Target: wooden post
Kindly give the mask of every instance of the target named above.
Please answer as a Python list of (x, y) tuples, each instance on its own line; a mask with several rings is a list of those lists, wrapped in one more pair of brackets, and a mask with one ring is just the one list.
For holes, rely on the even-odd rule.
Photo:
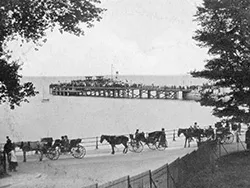
[(168, 164), (166, 165), (167, 171), (167, 187), (170, 187), (171, 183), (170, 185), (170, 174)]
[(98, 137), (96, 137), (96, 149), (98, 149)]
[(152, 179), (151, 170), (147, 171), (149, 172), (149, 181), (150, 183), (149, 188), (152, 188)]
[(174, 128), (173, 135), (173, 141), (176, 141), (175, 136), (175, 130)]
[(236, 142), (239, 143), (239, 135), (237, 130), (236, 133)]
[(152, 98), (151, 97), (151, 92), (152, 91), (148, 90), (148, 99)]
[(130, 181), (130, 176), (127, 177), (128, 188), (131, 188)]
[(122, 97), (120, 95), (120, 89), (117, 90), (118, 94), (118, 98)]
[(158, 90), (156, 90), (156, 98), (159, 99), (160, 97), (160, 91)]
[(221, 157), (221, 141), (219, 137), (219, 143), (218, 141), (219, 145), (219, 157)]
[[(3, 166), (4, 173), (7, 174), (7, 170), (6, 165), (7, 167), (6, 163), (6, 159), (8, 157), (6, 153), (7, 152), (3, 151), (3, 161), (1, 161)], [(7, 156), (7, 157), (6, 157), (6, 156)]]

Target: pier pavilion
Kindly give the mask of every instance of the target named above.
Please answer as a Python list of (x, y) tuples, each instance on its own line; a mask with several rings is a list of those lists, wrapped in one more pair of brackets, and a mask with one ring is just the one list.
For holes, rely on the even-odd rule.
[(50, 94), (60, 96), (73, 96), (94, 97), (98, 97), (117, 98), (140, 99), (168, 99), (191, 100), (195, 100), (195, 98), (193, 99), (187, 96), (193, 91), (191, 89), (177, 88), (155, 87), (151, 86), (133, 87), (100, 87), (72, 86), (68, 86), (50, 85)]

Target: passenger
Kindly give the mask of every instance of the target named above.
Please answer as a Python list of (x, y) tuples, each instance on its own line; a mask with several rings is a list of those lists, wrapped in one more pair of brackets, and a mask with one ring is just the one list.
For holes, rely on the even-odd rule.
[(195, 131), (196, 130), (200, 128), (199, 127), (197, 123), (198, 122), (195, 122), (193, 127)]
[(135, 140), (138, 140), (139, 133), (139, 129), (136, 129), (135, 136)]
[(64, 137), (65, 142), (65, 146), (64, 146), (66, 151), (68, 151), (70, 147), (69, 140), (66, 134)]
[(65, 144), (66, 146), (65, 141), (65, 140), (64, 136), (61, 136), (61, 145), (63, 152), (65, 149)]
[(5, 142), (9, 144), (11, 143), (11, 142), (10, 138), (8, 137), (10, 136), (6, 136), (7, 141)]

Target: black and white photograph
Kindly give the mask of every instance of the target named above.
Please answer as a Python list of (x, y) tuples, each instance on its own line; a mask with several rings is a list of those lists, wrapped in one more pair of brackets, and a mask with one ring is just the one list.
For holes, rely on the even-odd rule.
[(0, 188), (250, 188), (250, 48), (250, 0), (0, 0)]

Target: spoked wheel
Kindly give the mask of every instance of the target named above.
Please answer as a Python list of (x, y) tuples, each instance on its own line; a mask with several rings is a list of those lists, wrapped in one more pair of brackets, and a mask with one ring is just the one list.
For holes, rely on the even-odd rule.
[(143, 144), (140, 142), (136, 143), (135, 141), (132, 146), (134, 152), (138, 153), (142, 152), (143, 148)]
[(203, 142), (204, 142), (208, 140), (209, 138), (210, 137), (203, 136), (200, 138), (202, 143)]
[(148, 145), (148, 147), (152, 150), (156, 150), (157, 146), (156, 148), (156, 142), (152, 143), (150, 142), (146, 144)]
[(49, 158), (51, 160), (57, 160), (58, 159), (60, 155), (59, 151), (55, 148), (50, 148), (47, 150), (46, 157)]
[(129, 151), (134, 152), (134, 150), (133, 145), (134, 141), (130, 141), (128, 144), (128, 147)]
[(143, 148), (144, 148), (142, 142), (131, 141), (129, 144), (129, 149), (131, 152), (135, 152), (138, 153), (142, 152)]
[(165, 150), (168, 146), (168, 143), (166, 139), (165, 143), (163, 140), (163, 142), (157, 141), (156, 144), (155, 144), (157, 149), (161, 151)]
[(232, 143), (234, 139), (234, 136), (231, 132), (225, 135), (224, 136), (222, 140), (222, 142), (228, 144)]
[(85, 147), (81, 146), (83, 145), (79, 145), (75, 147), (72, 147), (71, 152), (72, 156), (79, 159), (83, 158), (86, 154), (86, 150)]

